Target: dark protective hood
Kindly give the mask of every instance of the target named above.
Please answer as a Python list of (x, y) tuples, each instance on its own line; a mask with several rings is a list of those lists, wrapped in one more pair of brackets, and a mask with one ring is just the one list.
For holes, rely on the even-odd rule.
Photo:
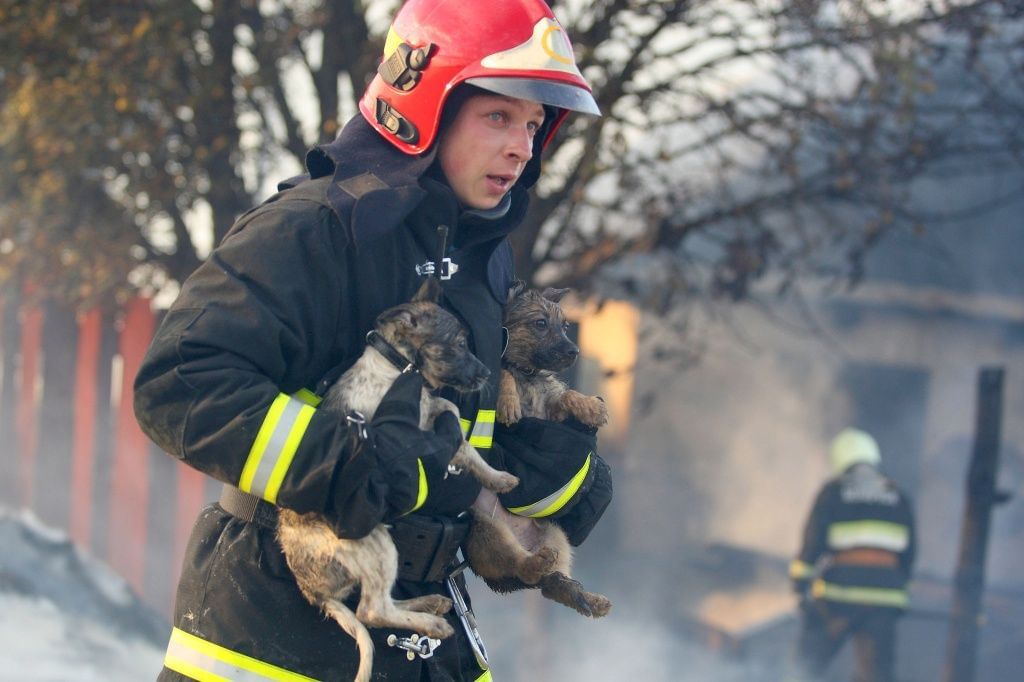
[[(404, 220), (427, 196), (421, 181), (435, 163), (436, 146), (422, 155), (407, 155), (386, 141), (359, 114), (347, 123), (336, 141), (315, 147), (307, 153), (306, 162), (308, 174), (291, 178), (279, 184), (278, 190), (289, 189), (308, 179), (331, 177), (332, 181), (327, 189), (327, 198), (333, 210), (344, 224), (350, 225), (357, 244), (387, 233)], [(540, 134), (535, 141), (534, 155), (511, 191), (515, 215), (521, 220), (528, 202), (527, 191), (536, 181), (540, 171)]]
[[(389, 186), (395, 188), (416, 183), (419, 178), (426, 173), (435, 160), (437, 144), (422, 155), (409, 155), (402, 152), (382, 138), (362, 116), (357, 114), (345, 126), (337, 138), (332, 142), (314, 147), (306, 155), (307, 174), (281, 182), (279, 189), (290, 187), (307, 178), (317, 178), (334, 174), (336, 183), (369, 171)], [(552, 112), (548, 111), (543, 130), (535, 138), (533, 155), (516, 184), (526, 190), (531, 189), (538, 179), (541, 171), (542, 140), (551, 121)]]

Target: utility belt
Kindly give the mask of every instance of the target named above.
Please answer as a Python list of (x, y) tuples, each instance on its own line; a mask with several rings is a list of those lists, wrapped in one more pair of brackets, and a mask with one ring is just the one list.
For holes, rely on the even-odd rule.
[[(411, 516), (398, 519), (390, 525), (389, 531), (398, 551), (399, 562), (397, 579), (415, 582), (443, 582), (456, 565), (458, 549), (468, 534), (470, 525), (468, 514), (455, 518), (436, 517), (426, 518)], [(218, 504), (235, 518), (276, 531), (278, 518), (277, 507), (254, 495), (244, 492), (233, 486), (224, 485)]]

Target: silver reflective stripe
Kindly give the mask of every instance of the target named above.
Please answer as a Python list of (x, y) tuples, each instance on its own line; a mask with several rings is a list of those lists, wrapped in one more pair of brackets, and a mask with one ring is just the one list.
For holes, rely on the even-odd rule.
[(491, 448), (493, 443), (494, 425), (496, 410), (479, 410), (469, 440), (470, 444), (477, 448), (486, 449)]
[(254, 475), (249, 492), (266, 499), (268, 486), (271, 476), (287, 443), (297, 418), (306, 404), (296, 399), (289, 399), (277, 423), (274, 428)]
[(276, 503), (279, 491), (308, 426), (316, 412), (315, 408), (304, 400), (301, 394), (297, 397), (279, 394), (271, 404), (256, 436), (244, 465), (237, 488), (245, 492), (250, 493), (272, 503)]
[(471, 445), (478, 449), (488, 449), (492, 447), (493, 443), (494, 425), (496, 414), (496, 410), (488, 410), (483, 409), (479, 410), (473, 423), (472, 434), (469, 433), (471, 421), (460, 417), (460, 421), (463, 435)]
[(258, 660), (212, 643), (178, 629), (173, 628), (164, 661), (166, 667), (181, 674), (203, 682), (222, 682), (226, 680), (233, 682), (317, 682), (313, 679)]

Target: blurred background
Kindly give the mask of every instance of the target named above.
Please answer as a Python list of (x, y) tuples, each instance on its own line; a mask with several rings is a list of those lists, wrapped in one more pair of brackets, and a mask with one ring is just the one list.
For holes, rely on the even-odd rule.
[[(498, 597), (478, 583), (472, 592), (498, 680), (775, 680), (795, 633), (795, 603), (785, 575), (815, 493), (828, 476), (827, 442), (843, 426), (865, 428), (880, 442), (884, 470), (914, 497), (921, 542), (909, 613), (900, 624), (899, 680), (943, 680), (949, 651), (966, 638), (952, 614), (965, 541), (983, 549), (973, 585), (982, 585), (973, 680), (1015, 680), (1024, 661), (1024, 423), (1024, 291), (1024, 7), (1019, 0), (566, 0), (554, 4), (605, 116), (572, 118), (552, 143), (527, 221), (514, 235), (518, 275), (538, 286), (568, 286), (583, 358), (573, 373), (577, 388), (606, 397), (613, 415), (600, 444), (615, 476), (616, 499), (577, 558), (576, 577), (616, 603), (608, 618), (591, 622), (530, 592)], [(45, 3), (0, 0), (0, 438), (0, 538), (0, 637), (13, 644), (0, 657), (0, 678), (15, 679), (148, 679), (159, 669), (181, 555), (193, 518), (220, 488), (149, 445), (131, 416), (131, 380), (160, 316), (185, 279), (242, 212), (273, 194), (277, 181), (302, 172), (305, 151), (336, 136), (376, 66), (397, 0), (56, 0)], [(996, 490), (967, 487), (970, 462), (981, 455), (996, 471)], [(984, 532), (963, 532), (969, 494), (983, 501)]]

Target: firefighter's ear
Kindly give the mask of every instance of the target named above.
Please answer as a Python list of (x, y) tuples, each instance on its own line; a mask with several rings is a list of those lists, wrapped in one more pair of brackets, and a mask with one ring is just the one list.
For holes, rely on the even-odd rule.
[(571, 290), (568, 288), (562, 288), (558, 289), (552, 288), (547, 288), (541, 294), (543, 298), (553, 302), (557, 303)]

